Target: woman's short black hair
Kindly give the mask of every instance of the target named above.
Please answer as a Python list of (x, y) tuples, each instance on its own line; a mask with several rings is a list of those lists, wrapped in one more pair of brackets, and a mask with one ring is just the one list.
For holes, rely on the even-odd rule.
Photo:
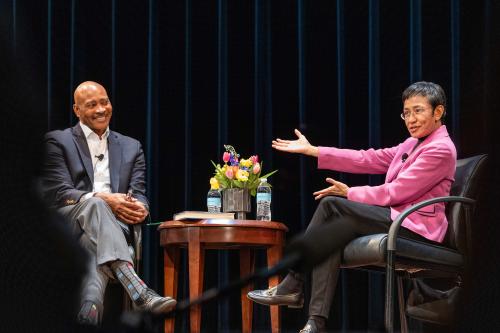
[(426, 97), (434, 110), (438, 105), (443, 105), (446, 112), (446, 96), (444, 91), (441, 86), (437, 84), (432, 82), (421, 81), (419, 82), (415, 82), (405, 89), (402, 95), (402, 99), (403, 103), (408, 99), (415, 96), (421, 96)]

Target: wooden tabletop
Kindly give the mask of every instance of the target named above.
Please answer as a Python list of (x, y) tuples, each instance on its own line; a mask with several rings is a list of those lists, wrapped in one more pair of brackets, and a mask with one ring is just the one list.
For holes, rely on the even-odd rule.
[(274, 221), (243, 220), (217, 219), (206, 219), (204, 220), (167, 221), (166, 221), (161, 224), (157, 229), (160, 230), (167, 228), (175, 228), (198, 227), (230, 227), (253, 228), (261, 228), (276, 229), (286, 231), (289, 229), (282, 223)]

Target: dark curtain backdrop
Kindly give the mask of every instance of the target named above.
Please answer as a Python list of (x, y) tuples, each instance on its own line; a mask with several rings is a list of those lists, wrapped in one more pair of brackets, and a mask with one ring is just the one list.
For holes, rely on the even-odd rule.
[[(399, 115), (402, 109), (401, 92), (411, 83), (418, 80), (434, 81), (442, 85), (448, 96), (447, 126), (457, 147), (459, 158), (498, 150), (498, 141), (493, 140), (497, 125), (499, 105), (495, 85), (498, 75), (498, 33), (499, 5), (497, 1), (441, 1), (419, 0), (397, 1), (302, 1), (267, 0), (103, 1), (52, 0), (40, 1), (0, 0), (1, 28), (6, 37), (1, 52), (10, 52), (30, 69), (28, 76), (20, 79), (30, 85), (37, 84), (37, 101), (33, 112), (45, 120), (38, 125), (45, 130), (62, 129), (77, 123), (72, 108), (72, 93), (78, 82), (94, 79), (107, 87), (114, 109), (112, 129), (141, 140), (147, 159), (148, 192), (153, 222), (168, 220), (177, 211), (205, 209), (208, 180), (214, 171), (209, 160), (220, 160), (224, 144), (233, 144), (243, 156), (258, 154), (264, 161), (265, 170), (280, 169), (270, 180), (273, 185), (273, 219), (288, 224), (290, 237), (305, 229), (316, 205), (311, 192), (325, 186), (324, 177), (331, 176), (352, 185), (379, 184), (384, 178), (317, 171), (315, 160), (274, 152), (270, 146), (272, 138), (292, 138), (294, 128), (299, 128), (314, 145), (360, 148), (393, 146), (405, 139), (407, 132)], [(345, 331), (381, 328), (383, 321), (383, 276), (356, 271), (346, 271), (342, 273), (328, 327)], [(491, 289), (470, 288), (468, 308), (459, 324), (465, 329), (479, 325), (464, 317), (499, 322), (490, 309), (497, 304), (498, 288), (489, 268), (496, 265), (496, 256), (487, 256), (473, 271), (480, 270), (479, 286), (489, 285)], [(239, 293), (204, 307), (202, 323), (205, 331), (238, 331), (240, 327)], [(161, 292), (163, 259), (156, 228), (144, 226), (144, 279)], [(233, 253), (208, 252), (205, 289), (238, 278), (238, 257)], [(485, 205), (477, 254), (488, 254), (496, 237), (488, 223), (492, 207)], [(305, 323), (307, 310), (288, 310), (282, 311), (284, 331), (296, 331)], [(264, 331), (270, 327), (267, 307), (254, 306), (254, 329)], [(187, 297), (185, 258), (180, 277), (179, 298)], [(187, 330), (187, 316), (177, 319), (177, 329)], [(499, 178), (497, 168), (491, 168), (491, 182)], [(266, 265), (263, 253), (257, 259), (257, 266)], [(485, 203), (495, 203), (498, 197), (490, 194)]]

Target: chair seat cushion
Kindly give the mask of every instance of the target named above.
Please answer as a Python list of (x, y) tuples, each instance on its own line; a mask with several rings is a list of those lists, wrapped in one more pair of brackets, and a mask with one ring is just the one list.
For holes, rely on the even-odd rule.
[[(418, 268), (418, 262), (455, 267), (459, 270), (463, 265), (463, 256), (455, 250), (434, 244), (398, 237), (396, 245), (396, 269), (398, 260), (403, 260), (406, 262), (415, 261)], [(342, 267), (379, 266), (385, 266), (386, 258), (387, 234), (374, 234), (357, 238), (352, 241), (344, 248), (342, 260)]]

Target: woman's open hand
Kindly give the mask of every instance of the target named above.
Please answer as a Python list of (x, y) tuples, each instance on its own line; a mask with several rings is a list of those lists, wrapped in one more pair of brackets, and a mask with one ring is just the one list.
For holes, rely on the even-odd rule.
[(283, 140), (279, 138), (272, 141), (272, 147), (277, 150), (293, 153), (298, 153), (311, 156), (318, 157), (318, 148), (311, 145), (307, 139), (299, 130), (295, 129), (294, 131), (297, 137), (297, 140)]
[(328, 187), (319, 191), (314, 192), (313, 195), (315, 196), (315, 200), (317, 200), (323, 198), (323, 197), (333, 195), (338, 196), (347, 197), (347, 195), (349, 187), (345, 184), (341, 182), (335, 180), (331, 178), (326, 178), (326, 182), (331, 184), (332, 185)]

